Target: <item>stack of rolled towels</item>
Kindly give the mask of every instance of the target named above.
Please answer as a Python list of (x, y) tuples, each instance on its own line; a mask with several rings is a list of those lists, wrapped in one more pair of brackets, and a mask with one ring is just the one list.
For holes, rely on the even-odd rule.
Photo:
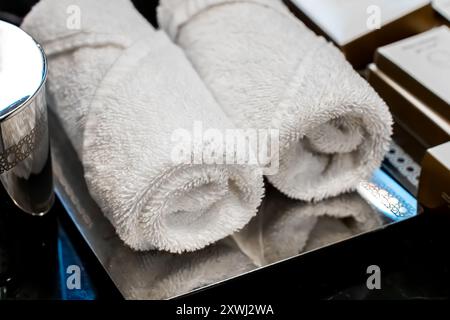
[[(312, 32), (291, 14), (280, 0), (161, 0), (158, 15), (160, 30), (156, 30), (138, 12), (129, 0), (41, 0), (24, 20), (22, 27), (43, 46), (49, 61), (48, 95), (51, 109), (57, 114), (83, 165), (85, 177), (91, 195), (126, 244), (136, 250), (160, 250), (175, 253), (198, 250), (234, 234), (234, 240), (256, 265), (269, 263), (324, 244), (323, 240), (335, 241), (374, 226), (378, 223), (370, 208), (351, 192), (378, 168), (389, 146), (392, 120), (386, 105), (334, 46)], [(217, 161), (208, 161), (200, 156), (207, 150), (217, 150), (218, 136), (226, 136), (228, 131), (275, 130), (278, 140), (264, 165), (248, 161), (229, 163), (223, 153), (215, 154)], [(214, 135), (203, 135), (200, 142), (186, 135), (200, 124), (204, 133), (209, 129)], [(174, 161), (174, 142), (184, 141), (183, 159), (188, 161)], [(264, 173), (272, 186), (262, 205), (264, 194)], [(247, 159), (258, 158), (258, 147), (247, 150)], [(354, 219), (352, 226), (342, 223), (344, 219)], [(271, 173), (264, 169), (269, 166), (277, 169)]]

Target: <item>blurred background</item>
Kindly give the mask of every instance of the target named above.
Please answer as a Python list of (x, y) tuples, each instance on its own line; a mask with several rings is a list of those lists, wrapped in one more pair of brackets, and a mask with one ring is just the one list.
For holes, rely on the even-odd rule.
[[(19, 25), (21, 20), (38, 0), (2, 0), (0, 3), (0, 19)], [(156, 8), (158, 4), (159, 0), (134, 0), (132, 1), (138, 10), (156, 27)]]

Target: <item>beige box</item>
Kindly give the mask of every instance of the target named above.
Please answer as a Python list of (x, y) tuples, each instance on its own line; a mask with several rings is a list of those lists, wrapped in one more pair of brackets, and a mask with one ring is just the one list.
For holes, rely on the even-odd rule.
[(450, 140), (450, 119), (444, 117), (424, 103), (414, 95), (379, 69), (375, 64), (371, 64), (368, 69), (368, 81), (387, 103), (393, 115), (397, 128), (395, 131), (400, 136), (395, 138), (397, 143), (405, 149), (417, 162), (421, 162), (423, 157), (428, 149), (446, 142)]
[(377, 67), (385, 74), (398, 83), (408, 91), (412, 93), (430, 108), (440, 114), (444, 119), (450, 119), (450, 29), (446, 26), (442, 26), (412, 37), (378, 49), (376, 54), (375, 61)]
[(448, 213), (450, 212), (450, 142), (446, 143), (428, 150), (426, 155), (422, 163), (422, 171), (420, 179), (418, 196), (418, 200), (426, 211), (440, 211)]
[(445, 18), (448, 23), (450, 23), (450, 0), (433, 0), (432, 4), (434, 9), (444, 18)]
[(427, 30), (436, 25), (436, 15), (429, 0), (310, 0), (284, 0), (290, 9), (295, 14), (311, 28), (335, 43), (343, 52), (356, 69), (364, 68), (372, 61), (375, 50), (379, 47)]

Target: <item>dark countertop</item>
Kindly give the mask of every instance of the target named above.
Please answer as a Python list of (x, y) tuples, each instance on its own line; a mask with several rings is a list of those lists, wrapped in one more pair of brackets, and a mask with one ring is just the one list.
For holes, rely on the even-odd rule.
[[(122, 299), (121, 297), (83, 240), (58, 200), (48, 214), (43, 217), (32, 217), (22, 212), (13, 205), (0, 185), (0, 293), (0, 298), (15, 299), (41, 299), (86, 300), (108, 298)], [(70, 275), (68, 267), (74, 265), (81, 268), (81, 289), (69, 290), (65, 284)]]
[[(206, 301), (223, 297), (242, 299), (249, 297), (266, 301), (288, 298), (292, 300), (291, 292), (296, 292), (296, 299), (450, 299), (450, 265), (448, 261), (448, 245), (450, 241), (450, 213), (426, 213), (416, 217), (334, 245), (326, 247), (251, 273), (184, 297), (188, 300)], [(13, 278), (8, 282), (8, 299), (122, 299), (119, 294), (80, 236), (61, 204), (57, 201), (51, 212), (43, 218), (36, 218), (18, 212), (3, 193), (0, 197), (0, 246), (2, 254), (0, 261), (0, 287), (5, 284), (7, 277)], [(70, 274), (66, 274), (68, 265), (78, 265), (82, 269), (82, 289), (68, 290), (65, 283)], [(366, 284), (368, 278), (367, 267), (375, 264), (381, 268), (381, 290), (368, 290)]]
[[(215, 297), (229, 296), (231, 292), (233, 299), (243, 299), (250, 297), (256, 301), (315, 299), (336, 300), (407, 299), (450, 299), (450, 265), (448, 257), (448, 248), (450, 241), (450, 213), (425, 213), (408, 220), (390, 225), (385, 228), (324, 248), (306, 254), (302, 256), (279, 263), (267, 269), (263, 269), (187, 297), (189, 301), (207, 301)], [(373, 264), (381, 269), (381, 290), (368, 290), (367, 283), (369, 276), (366, 269)], [(295, 297), (291, 296), (295, 291)]]

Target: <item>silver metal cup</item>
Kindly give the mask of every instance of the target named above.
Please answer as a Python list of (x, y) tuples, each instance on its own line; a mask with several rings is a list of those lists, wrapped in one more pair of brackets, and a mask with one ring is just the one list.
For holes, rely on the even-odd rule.
[(19, 28), (6, 22), (0, 21), (0, 181), (15, 204), (24, 211), (33, 215), (43, 215), (49, 211), (54, 200), (48, 124), (47, 107), (45, 93), (45, 86), (47, 74), (47, 61), (43, 50), (32, 38)]

